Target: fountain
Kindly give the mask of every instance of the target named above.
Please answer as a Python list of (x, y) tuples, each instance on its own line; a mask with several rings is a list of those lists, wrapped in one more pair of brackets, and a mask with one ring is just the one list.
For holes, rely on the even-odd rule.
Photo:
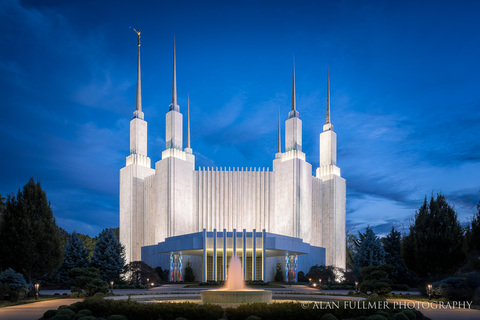
[(270, 303), (272, 299), (272, 292), (267, 290), (261, 290), (246, 288), (245, 286), (240, 259), (236, 256), (233, 256), (230, 261), (227, 275), (227, 279), (223, 288), (219, 289), (206, 290), (201, 292), (201, 298), (203, 303), (226, 304), (236, 304), (260, 302)]

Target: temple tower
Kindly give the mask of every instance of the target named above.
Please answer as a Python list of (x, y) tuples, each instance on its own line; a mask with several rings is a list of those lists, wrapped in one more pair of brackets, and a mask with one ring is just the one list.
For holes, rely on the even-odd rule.
[(134, 29), (138, 37), (137, 81), (136, 102), (136, 109), (133, 114), (133, 118), (130, 122), (130, 154), (126, 159), (126, 166), (120, 170), (120, 242), (125, 246), (126, 254), (126, 262), (141, 260), (141, 253), (140, 248), (144, 243), (144, 182), (146, 177), (155, 173), (151, 166), (151, 161), (147, 154), (147, 123), (144, 119), (144, 114), (142, 110), (141, 91), (140, 42), (140, 31)]
[(320, 165), (316, 172), (316, 176), (313, 181), (313, 209), (312, 226), (318, 231), (313, 235), (312, 244), (316, 246), (321, 246), (326, 248), (326, 264), (345, 269), (346, 259), (346, 233), (345, 229), (346, 219), (346, 180), (340, 176), (340, 169), (337, 165), (337, 137), (330, 119), (330, 103), (329, 74), (327, 70), (327, 110), (326, 122), (320, 135)]

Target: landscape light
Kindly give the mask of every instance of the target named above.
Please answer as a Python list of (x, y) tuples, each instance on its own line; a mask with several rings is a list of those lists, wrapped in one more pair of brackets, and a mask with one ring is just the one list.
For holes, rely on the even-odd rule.
[(110, 281), (110, 285), (111, 293), (113, 293), (113, 289), (114, 281)]
[(430, 284), (428, 284), (428, 290), (429, 300), (431, 300), (432, 290), (432, 285)]
[(358, 286), (359, 282), (357, 281), (355, 281), (355, 292), (358, 292)]
[(35, 291), (35, 300), (39, 300), (39, 288), (40, 284), (39, 283), (35, 283), (34, 285)]
[(146, 279), (147, 285), (147, 289), (151, 288), (150, 287), (149, 278)]

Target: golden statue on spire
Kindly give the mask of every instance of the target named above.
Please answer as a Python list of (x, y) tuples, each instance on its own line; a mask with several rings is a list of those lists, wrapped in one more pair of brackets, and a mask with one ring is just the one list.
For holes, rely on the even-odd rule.
[(138, 36), (138, 46), (140, 46), (140, 37), (141, 33), (140, 30), (138, 30), (134, 28), (130, 27), (130, 28), (136, 32)]

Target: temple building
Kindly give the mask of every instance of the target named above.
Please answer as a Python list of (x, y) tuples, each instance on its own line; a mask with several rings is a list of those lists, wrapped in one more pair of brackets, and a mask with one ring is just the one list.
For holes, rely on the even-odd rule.
[(312, 165), (306, 161), (306, 156), (302, 149), (302, 122), (296, 105), (295, 88), (295, 69), (293, 65), (292, 102), (285, 124), (284, 152), (281, 147), (280, 117), (278, 127), (278, 149), (276, 154), (272, 154), (272, 168), (214, 168), (196, 167), (190, 136), (189, 103), (187, 107), (186, 142), (184, 146), (184, 119), (177, 101), (175, 44), (173, 52), (173, 77), (172, 100), (166, 114), (165, 150), (153, 169), (147, 151), (147, 124), (142, 110), (140, 60), (140, 35), (138, 31), (138, 58), (136, 107), (130, 125), (130, 154), (126, 159), (126, 165), (120, 171), (120, 241), (126, 248), (126, 262), (142, 260), (151, 266), (170, 269), (170, 281), (182, 281), (184, 268), (189, 260), (194, 270), (195, 279), (200, 281), (225, 280), (227, 267), (231, 256), (235, 254), (241, 259), (245, 279), (271, 281), (275, 276), (277, 264), (281, 266), (285, 281), (296, 281), (299, 271), (308, 272), (312, 265), (330, 265), (344, 269), (346, 261), (346, 182), (337, 166), (337, 139), (330, 120), (329, 78), (327, 74), (327, 107), (326, 122), (320, 135), (320, 165), (313, 176)]

